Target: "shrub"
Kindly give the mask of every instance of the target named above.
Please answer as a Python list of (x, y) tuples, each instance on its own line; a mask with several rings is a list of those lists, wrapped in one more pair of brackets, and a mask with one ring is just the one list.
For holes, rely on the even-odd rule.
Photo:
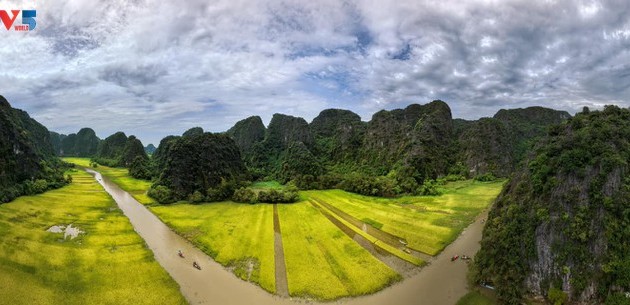
[(282, 190), (271, 189), (261, 190), (258, 193), (258, 202), (269, 203), (291, 203), (295, 202), (299, 200), (299, 195), (296, 187), (292, 187), (294, 188), (289, 187), (289, 188)]
[(249, 203), (254, 204), (258, 202), (258, 196), (256, 192), (249, 188), (241, 187), (235, 191), (232, 197), (232, 200), (236, 202), (245, 203)]
[(155, 185), (150, 188), (147, 195), (153, 198), (157, 201), (162, 204), (172, 203), (174, 201), (173, 194), (171, 190), (165, 186), (159, 185), (155, 186)]
[(484, 173), (486, 174), (478, 175), (474, 178), (474, 180), (482, 182), (486, 182), (495, 181), (497, 178), (491, 173)]
[(193, 203), (199, 203), (203, 201), (204, 200), (204, 196), (201, 192), (197, 191), (196, 190), (193, 194), (189, 195), (188, 200), (189, 201)]
[(425, 181), (422, 186), (420, 186), (417, 192), (419, 195), (432, 196), (437, 196), (441, 194), (441, 191), (439, 190), (437, 181), (431, 179)]
[(25, 182), (25, 194), (30, 195), (38, 194), (41, 193), (45, 192), (48, 188), (48, 181), (43, 179), (38, 179), (34, 181), (30, 180), (29, 180)]
[(206, 193), (207, 195), (206, 199), (210, 202), (223, 201), (229, 199), (233, 195), (236, 188), (237, 183), (234, 181), (221, 178), (221, 181), (219, 185), (213, 188), (209, 188)]
[(563, 291), (554, 287), (551, 287), (548, 292), (548, 296), (547, 296), (550, 302), (554, 305), (562, 305), (567, 304), (568, 298), (567, 294)]

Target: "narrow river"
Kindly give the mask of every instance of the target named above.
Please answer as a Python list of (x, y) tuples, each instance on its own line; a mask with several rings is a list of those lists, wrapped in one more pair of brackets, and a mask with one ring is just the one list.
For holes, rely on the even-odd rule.
[[(304, 300), (293, 300), (272, 295), (263, 290), (259, 287), (238, 278), (197, 248), (168, 228), (162, 221), (125, 191), (96, 171), (87, 169), (113, 198), (132, 224), (136, 232), (143, 238), (158, 262), (180, 286), (181, 292), (190, 304), (261, 304), (305, 304)], [(472, 255), (478, 251), (483, 226), (481, 219), (486, 217), (486, 213), (482, 213), (458, 238), (416, 275), (372, 295), (339, 300), (328, 304), (354, 304), (359, 305), (394, 304), (398, 305), (415, 304), (454, 305), (460, 297), (467, 293), (466, 273), (467, 265), (459, 260), (451, 262), (449, 258), (456, 254)], [(202, 270), (197, 270), (192, 265), (193, 261), (200, 263)], [(181, 250), (185, 255), (184, 260), (178, 256), (177, 250)]]

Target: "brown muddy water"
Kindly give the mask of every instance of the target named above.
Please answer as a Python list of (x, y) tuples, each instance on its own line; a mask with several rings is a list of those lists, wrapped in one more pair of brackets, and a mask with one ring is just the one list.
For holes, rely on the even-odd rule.
[[(311, 301), (285, 298), (267, 293), (259, 287), (238, 278), (186, 240), (172, 231), (143, 205), (139, 203), (128, 193), (119, 188), (116, 184), (92, 170), (87, 169), (113, 198), (124, 213), (130, 220), (134, 228), (153, 252), (157, 261), (180, 286), (180, 290), (190, 304), (256, 304), (260, 305), (275, 304), (319, 304)], [(374, 305), (386, 304), (405, 305), (410, 304), (451, 305), (468, 292), (466, 278), (467, 264), (460, 260), (451, 263), (450, 256), (465, 254), (471, 256), (478, 251), (483, 225), (480, 220), (488, 214), (484, 212), (450, 245), (416, 275), (372, 295), (343, 299), (325, 304)], [(203, 268), (197, 271), (192, 265), (194, 260)], [(185, 254), (184, 260), (176, 254), (179, 249)]]

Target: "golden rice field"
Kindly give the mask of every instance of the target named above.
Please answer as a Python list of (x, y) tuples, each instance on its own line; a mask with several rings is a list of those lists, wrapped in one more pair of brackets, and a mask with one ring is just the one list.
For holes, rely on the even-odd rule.
[[(310, 201), (323, 202), (385, 232), (406, 239), (409, 248), (434, 256), (455, 239), (468, 224), (483, 210), (488, 207), (501, 190), (503, 182), (477, 182), (470, 180), (450, 183), (442, 187), (443, 196), (418, 196), (395, 198), (380, 198), (363, 196), (338, 190), (310, 191), (301, 192), (302, 201), (294, 204), (278, 205), (278, 214), (282, 231), (283, 250), (289, 294), (293, 296), (321, 300), (329, 300), (373, 293), (403, 278), (359, 245), (322, 214), (325, 209), (318, 210)], [(175, 231), (189, 240), (241, 278), (256, 284), (273, 294), (276, 290), (273, 215), (273, 206), (265, 204), (250, 205), (231, 202), (207, 203), (195, 205), (183, 202), (170, 205), (158, 205), (142, 197), (151, 183), (129, 177), (126, 169), (115, 169), (99, 166), (97, 170), (131, 193), (141, 202), (149, 205), (150, 210)], [(422, 266), (425, 262), (420, 258), (383, 243), (374, 237), (353, 228), (355, 232), (373, 243), (380, 243), (384, 249), (394, 255), (415, 265)], [(277, 188), (282, 186), (272, 182), (256, 183), (255, 188)], [(83, 159), (67, 158), (67, 161), (89, 166), (89, 160)], [(343, 223), (343, 218), (331, 215)]]
[[(0, 206), (0, 302), (10, 301), (6, 304), (186, 304), (177, 285), (155, 260), (152, 253), (133, 229), (130, 223), (110, 197), (90, 175), (82, 171), (69, 172), (73, 177), (73, 182), (65, 187), (34, 196), (24, 196)], [(52, 225), (70, 225), (86, 232), (73, 239), (64, 238), (64, 233), (46, 232)]]

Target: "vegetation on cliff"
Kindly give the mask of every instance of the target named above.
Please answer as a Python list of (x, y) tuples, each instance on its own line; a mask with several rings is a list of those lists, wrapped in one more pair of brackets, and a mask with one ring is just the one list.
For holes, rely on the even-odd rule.
[(496, 286), (499, 298), (504, 304), (520, 304), (523, 295), (541, 295), (555, 299), (564, 294), (568, 300), (586, 303), (628, 304), (619, 302), (621, 293), (630, 292), (630, 232), (630, 170), (628, 163), (630, 156), (630, 110), (608, 105), (603, 111), (583, 112), (563, 123), (552, 128), (513, 176), (496, 201), (487, 221), (480, 251), (475, 262), (476, 278), (479, 282), (487, 281)]
[(0, 203), (10, 201), (19, 196), (41, 193), (49, 189), (61, 187), (67, 183), (63, 175), (62, 163), (55, 157), (53, 148), (50, 139), (50, 133), (45, 127), (33, 119), (24, 111), (12, 108), (6, 99), (0, 95)]
[[(223, 200), (231, 197), (239, 182), (247, 180), (247, 173), (238, 148), (233, 140), (225, 135), (209, 133), (203, 133), (174, 139), (163, 143), (170, 147), (160, 157), (164, 163), (164, 167), (157, 181), (148, 194), (160, 202), (166, 203), (186, 199), (194, 202)], [(162, 149), (162, 142), (158, 150)]]

